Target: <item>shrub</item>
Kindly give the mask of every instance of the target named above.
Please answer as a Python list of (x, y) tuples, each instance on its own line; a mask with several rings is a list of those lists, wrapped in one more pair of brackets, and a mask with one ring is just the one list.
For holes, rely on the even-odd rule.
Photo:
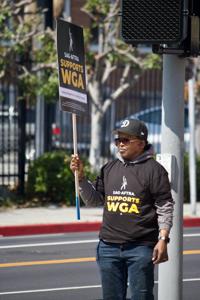
[(2, 207), (6, 208), (4, 207), (12, 207), (15, 202), (17, 202), (17, 199), (15, 194), (9, 190), (9, 188), (5, 186), (0, 186), (0, 208)]
[[(53, 152), (49, 152), (44, 154), (40, 157), (33, 161), (29, 168), (28, 173), (28, 177), (26, 190), (26, 194), (29, 199), (36, 199), (40, 201), (40, 204), (44, 204), (51, 203), (58, 204), (75, 205), (75, 197), (74, 176), (69, 167), (71, 156), (66, 154), (66, 152), (62, 151), (55, 151)], [(88, 162), (84, 159), (86, 174), (88, 176), (94, 178), (95, 175), (90, 172), (90, 168)]]

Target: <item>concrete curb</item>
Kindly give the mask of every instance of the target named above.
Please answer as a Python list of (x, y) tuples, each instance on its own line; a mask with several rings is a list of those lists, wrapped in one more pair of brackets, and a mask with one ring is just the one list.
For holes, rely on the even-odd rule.
[(59, 233), (76, 232), (83, 232), (96, 231), (100, 230), (101, 222), (80, 222), (78, 223), (72, 223), (52, 224), (40, 224), (28, 225), (4, 226), (0, 226), (0, 236), (14, 236), (24, 235), (45, 234)]
[[(15, 236), (24, 235), (45, 234), (61, 233), (80, 232), (86, 232), (99, 231), (101, 224), (101, 222), (91, 222), (87, 221), (89, 222), (83, 222), (55, 224), (42, 224), (28, 225), (4, 226), (0, 226), (0, 236)], [(184, 227), (196, 227), (200, 226), (200, 218), (193, 218), (187, 217), (189, 218), (184, 218), (183, 223)]]
[(200, 218), (198, 217), (185, 217), (183, 221), (183, 226), (186, 227), (199, 227), (200, 225)]

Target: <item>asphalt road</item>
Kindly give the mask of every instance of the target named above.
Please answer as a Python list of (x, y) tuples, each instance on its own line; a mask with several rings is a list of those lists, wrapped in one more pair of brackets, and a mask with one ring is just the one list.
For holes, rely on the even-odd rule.
[[(97, 233), (92, 232), (88, 233), (80, 233), (18, 237), (0, 238), (0, 300), (60, 300), (93, 300), (102, 299), (101, 294), (100, 279), (97, 266), (95, 260), (95, 249), (97, 242)], [(184, 233), (184, 254), (183, 259), (184, 263), (183, 270), (183, 300), (198, 300), (200, 293), (200, 228), (188, 228)], [(157, 271), (156, 269), (155, 299), (157, 299)]]

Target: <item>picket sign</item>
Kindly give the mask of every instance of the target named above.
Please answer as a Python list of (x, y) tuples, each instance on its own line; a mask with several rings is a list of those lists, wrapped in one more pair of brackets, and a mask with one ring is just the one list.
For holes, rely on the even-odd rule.
[[(88, 111), (87, 90), (86, 87), (85, 64), (84, 47), (83, 28), (59, 18), (56, 22), (57, 26), (57, 46), (58, 64), (59, 86), (59, 96), (60, 108), (61, 110), (72, 114), (73, 136), (73, 145), (74, 155), (78, 154), (77, 145), (77, 115), (81, 115), (87, 113)], [(80, 220), (80, 211), (79, 190), (78, 171), (75, 171), (75, 183), (76, 211), (77, 219)]]

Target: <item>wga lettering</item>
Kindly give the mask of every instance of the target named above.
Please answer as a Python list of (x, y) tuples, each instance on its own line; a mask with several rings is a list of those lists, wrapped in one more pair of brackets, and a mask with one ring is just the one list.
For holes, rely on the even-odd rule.
[(133, 213), (139, 214), (139, 210), (137, 204), (133, 204), (129, 205), (129, 203), (119, 202), (111, 202), (107, 201), (107, 207), (108, 211), (113, 212), (130, 213), (128, 214)]

